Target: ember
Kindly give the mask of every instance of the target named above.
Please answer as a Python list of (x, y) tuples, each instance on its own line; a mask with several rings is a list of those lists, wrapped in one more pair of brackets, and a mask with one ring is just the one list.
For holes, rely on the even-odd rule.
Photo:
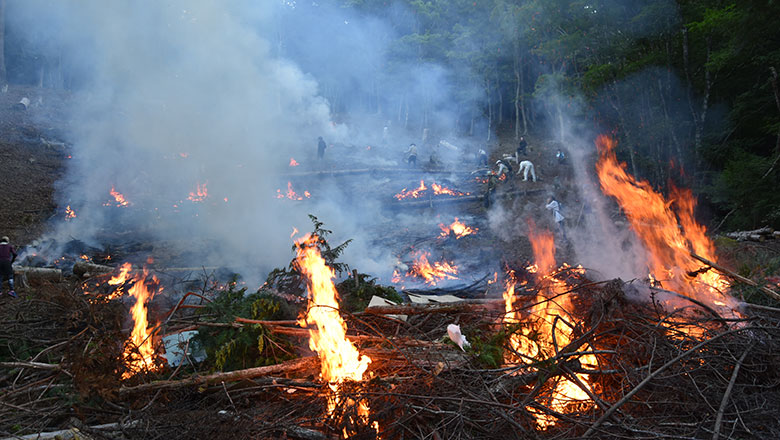
[(289, 164), (290, 167), (294, 167), (299, 166), (299, 163), (293, 158), (291, 158)]
[(76, 218), (76, 214), (72, 208), (68, 205), (65, 210), (65, 219), (68, 220), (73, 219), (71, 218)]
[(276, 198), (281, 199), (286, 198), (292, 200), (303, 200), (305, 196), (305, 198), (310, 198), (312, 194), (305, 190), (302, 196), (298, 194), (293, 190), (292, 183), (288, 181), (287, 188), (287, 193), (282, 193), (281, 189), (277, 189), (277, 193)]
[(208, 196), (207, 187), (207, 182), (203, 184), (197, 183), (196, 192), (189, 192), (188, 200), (195, 202), (201, 202)]

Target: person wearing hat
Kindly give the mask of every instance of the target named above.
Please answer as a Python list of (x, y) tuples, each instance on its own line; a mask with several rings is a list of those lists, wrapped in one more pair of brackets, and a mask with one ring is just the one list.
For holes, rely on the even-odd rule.
[(15, 261), (17, 254), (13, 246), (9, 243), (9, 239), (7, 236), (3, 236), (0, 240), (0, 286), (7, 279), (10, 287), (9, 295), (16, 298), (17, 296), (14, 290), (14, 272), (11, 264)]

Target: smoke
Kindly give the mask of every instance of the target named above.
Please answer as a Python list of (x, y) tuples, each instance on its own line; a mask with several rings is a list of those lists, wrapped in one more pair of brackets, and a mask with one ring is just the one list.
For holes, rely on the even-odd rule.
[[(72, 90), (71, 129), (63, 135), (74, 148), (65, 178), (57, 184), (61, 208), (69, 204), (77, 216), (69, 221), (56, 220), (50, 233), (33, 252), (53, 260), (63, 253), (63, 244), (75, 239), (97, 248), (116, 241), (150, 242), (174, 264), (229, 267), (257, 284), (269, 269), (289, 262), (293, 226), (304, 233), (312, 229), (307, 214), (314, 214), (333, 232), (333, 243), (354, 239), (343, 258), (351, 265), (382, 275), (391, 274), (395, 259), (388, 248), (374, 246), (376, 225), (386, 223), (379, 194), (387, 194), (390, 180), (357, 176), (346, 182), (318, 176), (319, 172), (354, 167), (398, 166), (408, 143), (418, 142), (421, 162), (436, 151), (437, 139), (452, 135), (459, 110), (449, 108), (451, 88), (448, 70), (436, 65), (399, 63), (388, 68), (388, 44), (395, 36), (388, 21), (408, 19), (408, 11), (392, 4), (383, 20), (333, 5), (243, 1), (224, 3), (205, 0), (189, 1), (105, 2), (97, 0), (61, 3), (54, 7), (41, 0), (9, 3), (8, 18), (13, 30), (47, 58), (61, 60), (62, 82)], [(301, 201), (284, 198), (289, 181), (300, 198), (306, 190), (312, 196)], [(317, 138), (322, 135), (328, 145), (324, 160), (316, 159)], [(126, 198), (128, 206), (117, 206), (112, 190)], [(288, 167), (291, 158), (302, 164), (297, 168)], [(423, 144), (423, 127), (432, 132)], [(390, 136), (383, 137), (382, 128), (387, 125)], [(295, 177), (295, 172), (311, 174), (305, 178)], [(447, 137), (457, 145), (465, 145), (454, 137)], [(447, 153), (454, 158), (466, 150)]]

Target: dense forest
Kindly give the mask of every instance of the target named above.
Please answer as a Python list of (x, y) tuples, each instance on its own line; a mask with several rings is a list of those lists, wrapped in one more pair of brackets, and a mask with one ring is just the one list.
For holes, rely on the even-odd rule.
[[(457, 134), (484, 139), (488, 144), (500, 135), (515, 139), (529, 133), (568, 142), (575, 136), (589, 141), (599, 132), (610, 132), (619, 139), (619, 156), (628, 163), (631, 172), (663, 190), (671, 183), (691, 187), (716, 215), (713, 223), (730, 228), (780, 227), (780, 194), (775, 190), (780, 182), (780, 92), (776, 81), (780, 62), (780, 31), (774, 21), (780, 14), (780, 2), (769, 0), (721, 1), (713, 0), (396, 0), (335, 0), (312, 2), (280, 1), (267, 32), (278, 56), (292, 59), (316, 80), (334, 115), (371, 114), (413, 131), (436, 126), (444, 118)], [(25, 31), (25, 17), (14, 19), (13, 3), (4, 3), (4, 51), (0, 71), (10, 83), (36, 84), (42, 87), (77, 88), (87, 83), (81, 70), (65, 56), (55, 36), (37, 37)], [(302, 34), (300, 23), (310, 23), (309, 30)], [(312, 47), (322, 48), (323, 41), (331, 50), (312, 51)]]

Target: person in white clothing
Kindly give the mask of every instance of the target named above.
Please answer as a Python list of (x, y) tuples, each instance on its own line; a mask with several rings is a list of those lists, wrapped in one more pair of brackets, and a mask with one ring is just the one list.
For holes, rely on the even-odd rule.
[(561, 206), (559, 202), (552, 197), (550, 197), (546, 205), (546, 209), (551, 210), (553, 214), (554, 221), (558, 230), (561, 234), (565, 241), (567, 239), (564, 225), (565, 219), (561, 212)]
[(535, 173), (534, 165), (529, 160), (525, 160), (520, 162), (519, 166), (518, 175), (523, 171), (523, 181), (528, 181), (528, 174), (530, 170), (530, 172), (533, 181), (536, 182), (537, 179)]

